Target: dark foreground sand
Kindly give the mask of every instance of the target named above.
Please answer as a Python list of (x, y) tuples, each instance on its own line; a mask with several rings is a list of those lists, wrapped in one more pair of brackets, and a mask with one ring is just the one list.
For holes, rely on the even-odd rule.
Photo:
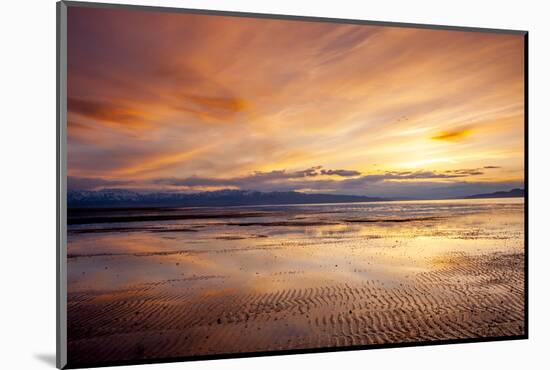
[(472, 258), (454, 255), (439, 261), (433, 272), (422, 273), (396, 286), (387, 287), (375, 281), (366, 281), (361, 284), (328, 285), (304, 289), (287, 289), (264, 294), (242, 294), (230, 290), (207, 296), (189, 287), (189, 279), (221, 279), (216, 276), (202, 276), (142, 285), (123, 291), (88, 294), (74, 294), (69, 297), (69, 328), (70, 334), (69, 353), (80, 363), (161, 358), (210, 354), (376, 344), (448, 339), (522, 335), (524, 331), (523, 254), (495, 254), (485, 257)]

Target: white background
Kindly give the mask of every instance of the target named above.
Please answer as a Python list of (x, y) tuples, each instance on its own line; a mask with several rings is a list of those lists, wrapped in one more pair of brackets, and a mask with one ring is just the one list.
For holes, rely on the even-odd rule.
[[(1, 39), (1, 62), (0, 166), (0, 264), (1, 281), (0, 304), (0, 367), (4, 369), (28, 369), (53, 368), (55, 355), (55, 196), (55, 2), (51, 0), (10, 0), (2, 3)], [(444, 1), (410, 0), (351, 1), (259, 0), (129, 1), (126, 3), (298, 15), (482, 27), (530, 30), (529, 82), (530, 114), (530, 226), (530, 278), (530, 340), (522, 341), (437, 346), (211, 361), (140, 366), (132, 369), (261, 369), (266, 370), (286, 368), (353, 369), (357, 368), (386, 369), (466, 369), (489, 368), (494, 369), (549, 368), (548, 354), (550, 341), (548, 285), (549, 237), (546, 233), (548, 211), (548, 146), (550, 96), (548, 92), (550, 67), (550, 24), (545, 1), (467, 0)]]

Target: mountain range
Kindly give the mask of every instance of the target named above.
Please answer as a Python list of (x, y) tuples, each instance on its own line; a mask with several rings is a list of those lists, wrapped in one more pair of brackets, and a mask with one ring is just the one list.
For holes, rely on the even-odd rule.
[[(271, 205), (294, 204), (373, 202), (378, 201), (405, 200), (404, 199), (332, 194), (303, 193), (294, 191), (280, 192), (265, 192), (245, 190), (224, 190), (194, 193), (172, 192), (139, 192), (122, 189), (104, 189), (96, 191), (72, 190), (68, 191), (67, 202), (69, 208), (136, 207), (172, 207), (195, 206), (226, 206), (249, 205)], [(492, 193), (471, 195), (463, 198), (469, 199), (524, 197), (524, 189), (513, 189), (509, 191), (501, 191)]]
[(492, 198), (503, 198), (520, 197), (524, 197), (525, 195), (524, 189), (523, 189), (516, 188), (509, 191), (501, 191), (490, 193), (481, 194), (477, 194), (465, 197), (463, 198), (467, 199), (471, 199)]
[(292, 191), (284, 192), (266, 192), (239, 190), (223, 190), (197, 193), (165, 192), (144, 193), (120, 189), (105, 189), (97, 191), (79, 191), (73, 190), (68, 192), (67, 202), (69, 208), (110, 207), (149, 207), (214, 206), (255, 205), (296, 204), (332, 203), (364, 202), (383, 201), (392, 199), (350, 195), (322, 194), (311, 194)]

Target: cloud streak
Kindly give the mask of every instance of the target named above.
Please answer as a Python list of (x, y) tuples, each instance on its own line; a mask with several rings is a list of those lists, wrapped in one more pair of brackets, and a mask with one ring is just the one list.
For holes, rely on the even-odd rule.
[[(326, 170), (319, 166), (315, 166), (310, 168), (298, 171), (276, 170), (265, 172), (257, 171), (250, 175), (232, 178), (209, 178), (193, 176), (186, 178), (163, 178), (152, 180), (155, 184), (189, 188), (199, 187), (209, 187), (213, 186), (220, 187), (235, 187), (240, 189), (253, 190), (265, 190), (271, 187), (295, 190), (305, 184), (320, 184), (335, 181), (328, 178), (333, 177), (341, 178), (341, 177), (359, 176), (361, 172), (350, 170)], [(312, 180), (312, 178), (316, 178), (320, 176), (325, 177), (323, 180)]]
[(459, 141), (465, 139), (472, 134), (472, 129), (468, 128), (460, 128), (462, 129), (457, 129), (449, 131), (444, 131), (439, 133), (432, 137), (433, 140), (448, 141)]
[(68, 109), (69, 113), (73, 113), (93, 120), (110, 123), (111, 124), (118, 124), (135, 128), (145, 127), (149, 126), (145, 120), (148, 115), (147, 113), (131, 106), (127, 104), (102, 101), (98, 100), (90, 100), (75, 98), (68, 98)]
[(87, 178), (75, 177), (69, 176), (67, 180), (67, 186), (69, 190), (99, 190), (107, 188), (125, 187), (132, 186), (132, 182), (126, 181), (108, 180), (100, 178)]
[(175, 108), (192, 114), (201, 119), (210, 121), (213, 120), (223, 122), (227, 122), (228, 119), (239, 113), (246, 111), (249, 107), (249, 103), (244, 99), (233, 97), (216, 97), (193, 95), (186, 94), (181, 96), (181, 103)]

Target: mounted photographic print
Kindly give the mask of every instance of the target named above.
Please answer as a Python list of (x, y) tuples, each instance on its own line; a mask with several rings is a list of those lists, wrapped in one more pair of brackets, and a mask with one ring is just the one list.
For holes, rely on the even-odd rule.
[(68, 2), (58, 2), (58, 367), (84, 367), (527, 338), (526, 242), (527, 32), (258, 14)]

